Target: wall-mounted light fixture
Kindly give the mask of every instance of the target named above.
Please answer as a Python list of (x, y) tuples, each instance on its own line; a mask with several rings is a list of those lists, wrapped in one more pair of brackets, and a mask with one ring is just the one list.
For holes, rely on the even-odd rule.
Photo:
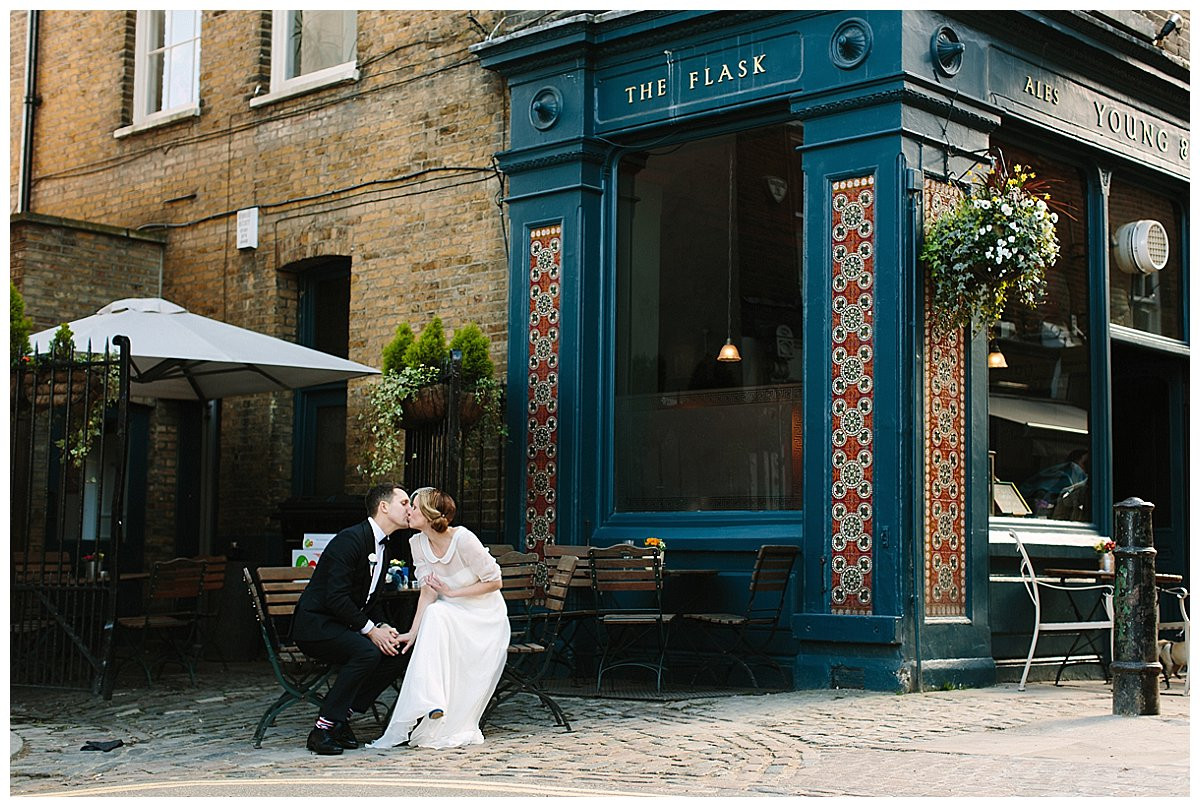
[(989, 351), (987, 359), (987, 365), (989, 369), (999, 369), (1008, 367), (1005, 355), (1001, 351), (997, 342), (993, 340), (989, 344)]
[(1169, 35), (1180, 30), (1182, 23), (1182, 18), (1180, 14), (1176, 13), (1172, 13), (1168, 18), (1154, 39), (1153, 44), (1160, 48), (1164, 39)]
[(727, 235), (728, 250), (727, 255), (727, 340), (718, 353), (717, 360), (724, 362), (741, 362), (741, 357), (737, 347), (732, 343), (732, 264), (734, 229), (734, 155), (736, 147), (736, 139), (733, 139), (730, 149), (728, 174), (729, 182), (728, 226)]

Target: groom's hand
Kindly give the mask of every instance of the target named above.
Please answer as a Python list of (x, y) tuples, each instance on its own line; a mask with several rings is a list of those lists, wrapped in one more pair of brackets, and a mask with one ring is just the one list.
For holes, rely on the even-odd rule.
[(394, 656), (400, 652), (399, 647), (399, 635), (391, 626), (377, 625), (368, 633), (368, 637), (385, 655)]

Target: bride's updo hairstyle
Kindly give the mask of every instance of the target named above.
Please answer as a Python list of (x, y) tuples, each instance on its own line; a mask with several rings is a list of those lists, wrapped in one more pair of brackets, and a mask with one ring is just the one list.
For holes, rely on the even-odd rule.
[(437, 533), (445, 532), (456, 515), (456, 506), (452, 496), (434, 488), (421, 488), (415, 493), (414, 504), (429, 521), (432, 529)]

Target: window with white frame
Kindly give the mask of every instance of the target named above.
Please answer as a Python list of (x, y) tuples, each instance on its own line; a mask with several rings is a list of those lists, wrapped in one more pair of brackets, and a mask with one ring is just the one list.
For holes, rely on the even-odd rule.
[(181, 114), (196, 114), (199, 102), (199, 80), (201, 12), (197, 10), (171, 11), (137, 11), (134, 110), (134, 125), (149, 123)]
[(292, 10), (274, 12), (272, 26), (272, 48), (271, 93), (277, 93), (308, 88), (331, 82), (355, 77), (356, 43), (356, 11), (332, 11)]

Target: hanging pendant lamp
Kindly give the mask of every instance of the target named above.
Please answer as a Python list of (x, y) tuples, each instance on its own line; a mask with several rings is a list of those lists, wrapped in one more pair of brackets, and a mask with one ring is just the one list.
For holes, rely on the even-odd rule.
[(732, 261), (733, 245), (734, 175), (734, 149), (736, 145), (736, 139), (731, 147), (729, 159), (729, 196), (727, 241), (728, 245), (727, 264), (727, 340), (718, 353), (717, 360), (724, 362), (741, 362), (741, 357), (737, 347), (732, 341)]

